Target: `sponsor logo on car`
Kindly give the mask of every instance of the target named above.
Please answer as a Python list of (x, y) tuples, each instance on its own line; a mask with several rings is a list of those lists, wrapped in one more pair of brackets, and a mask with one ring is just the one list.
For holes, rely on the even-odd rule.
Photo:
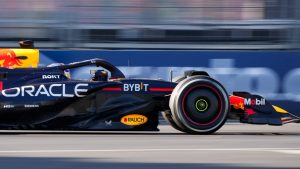
[(126, 125), (132, 126), (136, 126), (141, 125), (147, 123), (148, 119), (146, 116), (138, 114), (129, 114), (131, 115), (127, 115), (121, 118), (121, 123), (122, 123)]
[(138, 92), (143, 91), (147, 92), (145, 91), (148, 91), (148, 88), (149, 84), (146, 84), (142, 82), (141, 83), (129, 84), (123, 84), (123, 91)]
[(263, 98), (259, 99), (255, 98), (256, 99), (251, 98), (253, 99), (249, 98), (245, 98), (244, 103), (244, 105), (249, 106), (262, 106), (266, 104), (265, 99)]
[(26, 104), (25, 103), (24, 108), (38, 108), (39, 106), (40, 105), (32, 104)]
[(112, 126), (112, 120), (105, 120), (105, 125), (108, 126)]
[(230, 95), (230, 105), (232, 105), (234, 109), (240, 109), (244, 110), (244, 105), (245, 99), (242, 97), (232, 95), (231, 97)]
[(60, 79), (60, 75), (42, 75), (42, 79)]
[(17, 87), (4, 90), (1, 91), (1, 94), (6, 97), (14, 97), (23, 96), (21, 97), (28, 96), (33, 97), (42, 96), (46, 96), (51, 97), (49, 96), (56, 97), (84, 97), (85, 95), (81, 94), (88, 91), (87, 86), (88, 88), (88, 84), (84, 83), (78, 83), (73, 87), (73, 91), (72, 93), (68, 93), (66, 92), (67, 86), (66, 84), (52, 84), (48, 86), (43, 85), (35, 86), (32, 85)]
[(3, 108), (6, 109), (15, 108), (15, 105), (3, 105)]
[(3, 61), (2, 62), (1, 64), (1, 62), (0, 67), (10, 68), (16, 66), (21, 66), (23, 64), (21, 60), (17, 58), (15, 52), (13, 50), (9, 49), (0, 49), (0, 61)]

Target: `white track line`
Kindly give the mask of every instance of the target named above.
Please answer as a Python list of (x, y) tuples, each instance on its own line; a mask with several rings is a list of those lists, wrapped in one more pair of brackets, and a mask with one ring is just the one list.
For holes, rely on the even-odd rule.
[(272, 152), (287, 153), (291, 152), (291, 154), (300, 154), (300, 148), (211, 148), (191, 149), (179, 149), (175, 148), (173, 149), (108, 149), (88, 150), (90, 149), (84, 150), (85, 149), (79, 150), (81, 149), (75, 150), (26, 150), (4, 150), (0, 151), (0, 154), (7, 154), (26, 153), (24, 154), (31, 153), (72, 153), (97, 152), (157, 152), (176, 151), (261, 151)]
[(272, 150), (272, 152), (281, 153), (287, 154), (300, 155), (300, 150)]

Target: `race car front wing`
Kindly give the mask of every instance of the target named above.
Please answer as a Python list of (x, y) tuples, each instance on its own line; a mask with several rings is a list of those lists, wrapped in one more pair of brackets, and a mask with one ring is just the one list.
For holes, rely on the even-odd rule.
[(281, 125), (286, 124), (288, 123), (300, 121), (300, 117), (295, 114), (290, 113), (287, 111), (277, 106), (273, 105), (269, 102), (263, 97), (259, 95), (253, 95), (247, 92), (233, 92), (233, 95), (230, 96), (231, 113), (233, 113), (239, 116), (240, 118), (240, 122), (245, 123), (254, 124), (258, 124)]

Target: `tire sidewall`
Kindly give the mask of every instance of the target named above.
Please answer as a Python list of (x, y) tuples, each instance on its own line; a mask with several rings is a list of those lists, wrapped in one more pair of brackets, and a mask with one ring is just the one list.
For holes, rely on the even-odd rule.
[[(183, 128), (187, 130), (191, 133), (210, 133), (214, 132), (220, 128), (226, 122), (230, 106), (229, 105), (229, 100), (228, 95), (224, 87), (217, 81), (209, 77), (199, 75), (201, 76), (194, 76), (186, 78), (177, 85), (172, 93), (170, 100), (170, 107), (173, 117), (175, 123), (181, 128)], [(206, 127), (198, 127), (193, 124), (184, 116), (182, 104), (183, 95), (190, 89), (198, 85), (204, 85), (209, 86), (215, 89), (219, 94), (221, 98), (224, 103), (220, 109), (222, 110), (221, 114), (213, 124), (213, 126), (206, 129), (202, 129)]]

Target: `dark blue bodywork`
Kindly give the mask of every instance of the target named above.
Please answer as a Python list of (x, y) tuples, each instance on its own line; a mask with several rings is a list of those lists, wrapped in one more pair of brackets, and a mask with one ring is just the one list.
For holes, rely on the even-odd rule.
[[(140, 79), (126, 79), (122, 72), (111, 64), (99, 59), (94, 59), (81, 62), (52, 67), (15, 69), (0, 68), (1, 85), (0, 100), (0, 129), (17, 129), (62, 130), (157, 130), (158, 120), (158, 113), (168, 109), (169, 97), (176, 85), (176, 83), (158, 80)], [(110, 79), (106, 80), (76, 80), (67, 77), (64, 72), (65, 70), (79, 67), (93, 65), (100, 66), (110, 72)], [(127, 115), (143, 115), (147, 120), (145, 123), (137, 125), (124, 124), (121, 119)]]

